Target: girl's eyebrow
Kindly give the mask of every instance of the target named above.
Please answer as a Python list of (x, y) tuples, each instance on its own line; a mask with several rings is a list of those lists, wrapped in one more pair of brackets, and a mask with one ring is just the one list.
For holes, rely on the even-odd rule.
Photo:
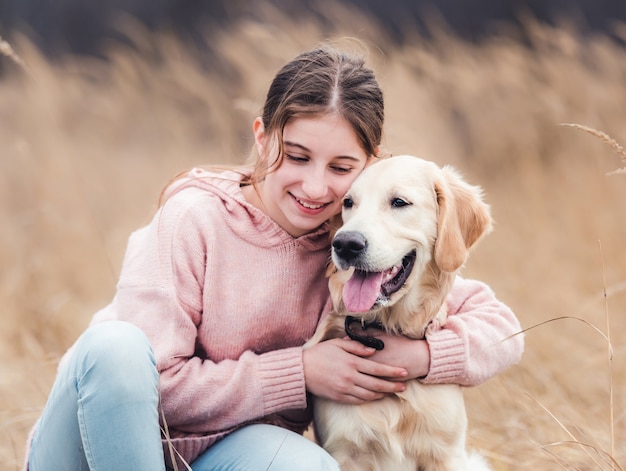
[(298, 143), (296, 143), (289, 141), (284, 141), (284, 144), (285, 146), (296, 147), (306, 152), (310, 152), (310, 150), (306, 147)]
[[(301, 144), (289, 141), (284, 141), (284, 145), (287, 146), (291, 147), (295, 147), (302, 150), (302, 151), (310, 153), (312, 151), (305, 146)], [(338, 156), (335, 158), (342, 159), (351, 160), (357, 162), (361, 161), (360, 160), (360, 159), (352, 156), (346, 155), (341, 155), (343, 156)]]

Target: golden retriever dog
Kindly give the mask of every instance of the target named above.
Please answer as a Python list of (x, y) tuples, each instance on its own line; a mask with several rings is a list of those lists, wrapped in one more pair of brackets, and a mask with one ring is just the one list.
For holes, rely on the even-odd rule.
[[(459, 270), (467, 259), (469, 249), (492, 228), (489, 206), (483, 202), (481, 188), (467, 184), (456, 171), (413, 156), (396, 156), (371, 164), (356, 180), (345, 197), (342, 212), (343, 224), (333, 237), (331, 273), (329, 283), (334, 309), (324, 320), (307, 346), (329, 339), (348, 335), (376, 348), (385, 347), (379, 338), (356, 335), (354, 326), (376, 326), (389, 332), (423, 340), (427, 328), (437, 328), (446, 322), (445, 299)], [(488, 470), (487, 464), (479, 455), (465, 453), (467, 420), (461, 387), (456, 385), (425, 385), (416, 380), (409, 380), (405, 392), (360, 405), (349, 405), (315, 397), (315, 431), (317, 440), (339, 463), (342, 471), (403, 471), (443, 471)]]

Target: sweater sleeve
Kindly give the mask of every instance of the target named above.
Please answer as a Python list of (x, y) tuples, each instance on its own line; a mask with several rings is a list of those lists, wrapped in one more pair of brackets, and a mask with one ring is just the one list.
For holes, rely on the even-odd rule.
[[(206, 204), (201, 204), (191, 192), (181, 192), (169, 200), (151, 224), (135, 236), (132, 251), (127, 253), (115, 301), (115, 307), (119, 318), (139, 325), (147, 334), (154, 350), (160, 375), (161, 402), (169, 427), (185, 433), (204, 433), (230, 429), (242, 423), (259, 419), (284, 410), (296, 409), (302, 412), (290, 415), (294, 422), (300, 420), (304, 428), (308, 422), (301, 348), (296, 347), (280, 349), (259, 354), (247, 350), (237, 358), (215, 362), (196, 351), (199, 325), (203, 322), (202, 299), (206, 263), (206, 238), (211, 236)], [(224, 348), (228, 348), (230, 334), (224, 331)]]
[(498, 300), (492, 290), (482, 282), (457, 277), (451, 291), (446, 300), (449, 312), (447, 322), (443, 327), (427, 330), (426, 338), (430, 349), (431, 361), (429, 374), (423, 379), (423, 383), (452, 383), (468, 386), (476, 386), (520, 361), (523, 352), (524, 342), (519, 321), (510, 308)]

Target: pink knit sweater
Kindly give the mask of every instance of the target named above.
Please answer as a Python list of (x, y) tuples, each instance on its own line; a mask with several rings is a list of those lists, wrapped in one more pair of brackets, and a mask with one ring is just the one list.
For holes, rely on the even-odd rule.
[[(243, 424), (257, 422), (277, 424), (298, 432), (306, 430), (311, 418), (303, 374), (302, 347), (330, 307), (325, 269), (329, 259), (329, 228), (326, 224), (314, 232), (295, 239), (261, 211), (246, 202), (239, 185), (240, 175), (231, 171), (216, 176), (197, 170), (170, 189), (171, 195), (149, 225), (131, 234), (116, 294), (111, 304), (94, 316), (93, 323), (114, 319), (132, 322), (145, 330), (155, 351), (160, 378), (161, 401), (174, 446), (186, 461), (190, 462), (218, 439)], [(498, 301), (484, 283), (458, 278), (448, 299), (451, 314), (445, 328), (428, 334), (431, 356), (431, 370), (424, 382), (451, 382), (466, 385), (477, 385), (518, 361), (524, 348), (521, 336), (499, 343), (504, 338), (520, 330), (519, 323), (510, 309)]]

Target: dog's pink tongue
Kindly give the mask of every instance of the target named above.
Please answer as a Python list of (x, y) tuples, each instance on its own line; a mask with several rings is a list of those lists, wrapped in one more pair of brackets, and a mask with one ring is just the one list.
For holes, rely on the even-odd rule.
[(383, 272), (373, 273), (367, 273), (356, 269), (352, 276), (344, 286), (343, 291), (343, 300), (346, 307), (350, 312), (364, 312), (370, 310), (374, 305), (379, 295), (383, 276)]

